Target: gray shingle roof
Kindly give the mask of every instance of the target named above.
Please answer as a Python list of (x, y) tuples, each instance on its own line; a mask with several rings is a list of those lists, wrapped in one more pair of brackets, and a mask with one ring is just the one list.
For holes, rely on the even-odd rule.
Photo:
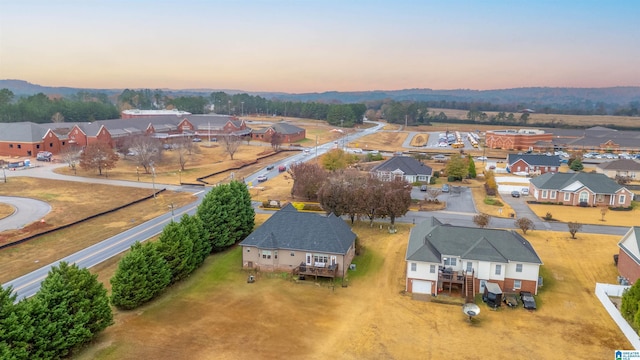
[(624, 187), (603, 174), (578, 172), (576, 173), (554, 173), (556, 174), (547, 173), (532, 179), (531, 183), (539, 189), (561, 190), (575, 182), (579, 182), (596, 194), (613, 194)]
[(386, 161), (374, 167), (371, 171), (373, 173), (382, 171), (387, 172), (395, 171), (399, 169), (406, 175), (432, 175), (432, 168), (420, 162), (413, 157), (403, 156), (394, 156)]
[(551, 166), (560, 167), (560, 159), (558, 155), (550, 155), (550, 156), (542, 154), (509, 154), (507, 161), (508, 165), (513, 165), (518, 159), (522, 159), (525, 162), (530, 165), (545, 166)]
[(300, 212), (289, 204), (274, 214), (257, 229), (241, 242), (240, 246), (253, 246), (263, 249), (276, 249), (327, 253), (344, 255), (354, 243), (356, 236), (344, 220), (332, 214), (325, 216), (314, 213)]
[(633, 258), (636, 263), (640, 264), (640, 253), (637, 253), (637, 251), (626, 247), (623, 242), (625, 239), (626, 235), (630, 232), (634, 234), (636, 242), (636, 249), (640, 249), (640, 227), (636, 226), (633, 226), (629, 231), (618, 244), (618, 246), (624, 250), (627, 254)]
[(281, 123), (275, 123), (272, 125), (268, 127), (253, 131), (256, 133), (266, 133), (270, 128), (274, 130), (275, 132), (286, 135), (289, 134), (294, 134), (299, 133), (299, 132), (304, 130), (304, 129), (289, 123), (283, 122), (279, 122)]
[(597, 167), (605, 170), (633, 170), (637, 171), (640, 170), (640, 162), (635, 160), (627, 159), (619, 159), (621, 160), (616, 160), (599, 164), (598, 163)]
[(511, 262), (522, 262), (538, 264), (542, 264), (542, 262), (530, 243), (515, 231), (466, 227), (445, 224), (432, 217), (415, 226), (411, 232), (405, 260), (440, 263), (443, 256), (458, 256), (464, 259), (504, 263)]
[(38, 124), (30, 122), (15, 122), (11, 123), (0, 123), (0, 141), (7, 142), (41, 142), (49, 128), (48, 124)]

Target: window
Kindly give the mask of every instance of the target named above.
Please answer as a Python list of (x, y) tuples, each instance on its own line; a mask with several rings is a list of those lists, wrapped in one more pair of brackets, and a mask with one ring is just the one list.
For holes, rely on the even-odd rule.
[(547, 197), (547, 190), (543, 190), (542, 193), (541, 198), (546, 199)]
[(411, 271), (415, 272), (417, 269), (417, 264), (415, 263), (411, 263)]
[(522, 272), (523, 268), (523, 264), (516, 264), (516, 272)]
[(271, 251), (267, 250), (263, 250), (262, 253), (262, 258), (265, 259), (271, 259)]
[(579, 194), (579, 202), (584, 203), (586, 203), (588, 201), (589, 195), (587, 191), (584, 191)]
[(521, 280), (514, 280), (514, 289), (521, 289)]
[(469, 260), (466, 264), (466, 271), (468, 272), (472, 272), (472, 262), (470, 261)]
[(550, 197), (551, 199), (555, 199), (556, 197), (556, 192), (557, 191), (554, 190), (550, 191)]
[(619, 195), (619, 203), (620, 205), (624, 204), (626, 199), (625, 200), (625, 195)]
[[(328, 263), (328, 255), (314, 254), (314, 262), (316, 265), (317, 266), (322, 266), (327, 263)], [(322, 265), (317, 265), (320, 264)]]
[(36, 147), (36, 149), (40, 149), (40, 144), (37, 144)]
[(17, 147), (19, 149), (21, 149), (21, 144), (18, 144)]
[(495, 275), (501, 275), (501, 265), (499, 264), (497, 264), (495, 270)]
[(13, 148), (13, 144), (9, 144), (9, 148)]
[(53, 146), (53, 143), (49, 143), (50, 148), (54, 147)]
[(444, 261), (444, 265), (447, 266), (456, 266), (457, 263), (456, 258), (445, 258)]
[(554, 166), (555, 167), (551, 167), (551, 172), (556, 172), (557, 170), (558, 169)]
[(277, 259), (278, 257), (278, 251), (276, 251), (278, 250), (274, 251), (274, 258)]
[(564, 201), (570, 201), (570, 199), (571, 193), (567, 193), (569, 192), (565, 193), (564, 194)]
[(435, 273), (436, 271), (436, 265), (430, 265), (430, 273)]

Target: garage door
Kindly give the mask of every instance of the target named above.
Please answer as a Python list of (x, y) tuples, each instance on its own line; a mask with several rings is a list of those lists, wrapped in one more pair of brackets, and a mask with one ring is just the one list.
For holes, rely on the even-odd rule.
[(418, 280), (413, 280), (412, 292), (414, 293), (425, 294), (432, 294), (431, 287), (432, 289), (432, 282), (430, 281)]

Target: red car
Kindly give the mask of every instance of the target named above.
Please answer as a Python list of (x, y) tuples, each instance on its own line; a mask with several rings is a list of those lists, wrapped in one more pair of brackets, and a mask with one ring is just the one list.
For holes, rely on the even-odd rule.
[(278, 167), (278, 171), (281, 172), (283, 172), (287, 170), (287, 167), (285, 165), (281, 165)]

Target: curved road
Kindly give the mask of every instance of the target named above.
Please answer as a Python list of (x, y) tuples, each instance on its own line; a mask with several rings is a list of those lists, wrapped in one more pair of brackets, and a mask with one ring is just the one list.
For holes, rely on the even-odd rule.
[(19, 229), (30, 223), (42, 219), (45, 215), (51, 211), (51, 206), (46, 202), (34, 199), (21, 197), (16, 197), (0, 196), (0, 203), (5, 203), (13, 206), (15, 210), (13, 214), (0, 220), (0, 232), (7, 230)]
[[(196, 193), (200, 200), (186, 206), (174, 210), (174, 215), (168, 213), (151, 220), (85, 249), (2, 285), (3, 287), (12, 286), (18, 300), (32, 296), (36, 293), (52, 266), (56, 266), (61, 261), (75, 263), (81, 267), (91, 267), (129, 249), (131, 245), (137, 241), (142, 242), (160, 233), (166, 224), (171, 221), (173, 215), (177, 219), (185, 213), (194, 214), (201, 200), (209, 189), (198, 188), (199, 192)], [(439, 212), (410, 212), (397, 220), (398, 222), (417, 223), (429, 217), (434, 216), (443, 221), (455, 225), (475, 227), (472, 218), (476, 213), (451, 211), (441, 211)], [(270, 175), (276, 172), (278, 164), (287, 164), (298, 161), (309, 161), (331, 149), (334, 145), (330, 143), (309, 149), (309, 153), (298, 154), (274, 164), (275, 168)], [(628, 227), (621, 227), (590, 225), (584, 225), (581, 232), (622, 235), (627, 232)], [(513, 219), (492, 218), (491, 227), (514, 229)], [(378, 131), (383, 125), (378, 123), (377, 126), (350, 135), (350, 139), (358, 138)], [(548, 230), (561, 231), (568, 231), (565, 223), (549, 223), (543, 227)], [(133, 186), (145, 186), (144, 183), (130, 182), (124, 182), (105, 180), (110, 184)], [(259, 173), (255, 173), (245, 178), (245, 182), (254, 182)], [(84, 181), (88, 179), (65, 176), (65, 179), (75, 181)], [(187, 191), (189, 187), (165, 186), (177, 190)], [(54, 177), (49, 173), (50, 178)]]

